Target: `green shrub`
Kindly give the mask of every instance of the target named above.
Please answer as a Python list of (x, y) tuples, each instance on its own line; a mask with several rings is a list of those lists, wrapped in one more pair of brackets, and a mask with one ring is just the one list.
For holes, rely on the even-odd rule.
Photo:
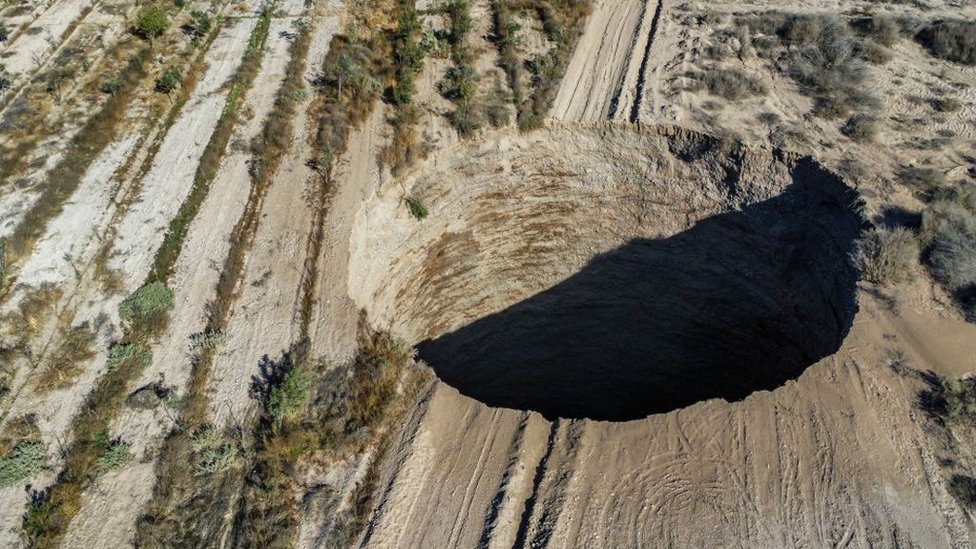
[(131, 445), (122, 441), (121, 439), (116, 439), (108, 443), (104, 453), (98, 458), (98, 465), (101, 469), (108, 470), (118, 469), (126, 465), (132, 461), (133, 457), (130, 450)]
[(427, 208), (419, 198), (411, 196), (405, 199), (406, 203), (411, 214), (416, 220), (423, 220), (430, 214)]
[(188, 25), (188, 30), (191, 36), (197, 39), (205, 37), (213, 28), (213, 21), (211, 16), (209, 13), (202, 10), (193, 10), (191, 13), (192, 19), (192, 23)]
[(223, 432), (213, 427), (206, 427), (195, 434), (192, 439), (192, 444), (195, 460), (193, 467), (195, 476), (205, 476), (222, 472), (230, 468), (235, 464), (238, 454), (238, 449)]
[(151, 5), (143, 8), (138, 12), (136, 22), (136, 30), (137, 34), (149, 40), (152, 40), (162, 35), (168, 28), (170, 24), (169, 18), (163, 9), (157, 5)]
[(302, 410), (307, 401), (312, 379), (311, 373), (298, 369), (294, 369), (286, 373), (280, 384), (272, 388), (268, 401), (268, 412), (271, 418), (279, 425), (286, 420), (295, 418)]
[(926, 26), (916, 34), (916, 40), (924, 46), (934, 57), (962, 64), (971, 65), (976, 64), (976, 21), (950, 20), (939, 20)]
[(174, 306), (174, 293), (161, 282), (157, 281), (145, 285), (125, 299), (119, 306), (119, 314), (121, 319), (126, 322), (131, 339), (135, 341), (158, 334), (166, 327), (168, 311)]
[(124, 344), (115, 345), (110, 348), (107, 364), (107, 370), (111, 372), (123, 368), (140, 368), (148, 366), (151, 362), (152, 358), (152, 352), (150, 348), (146, 346), (134, 343)]
[(223, 332), (217, 331), (210, 331), (191, 335), (190, 340), (191, 340), (190, 347), (191, 351), (195, 353), (204, 352), (215, 352), (226, 344), (227, 338)]
[(899, 283), (911, 279), (917, 264), (919, 252), (917, 238), (913, 232), (904, 228), (887, 229), (875, 228), (868, 232), (858, 241), (854, 254), (855, 262), (866, 280), (882, 286)]
[(167, 68), (157, 81), (155, 87), (156, 91), (163, 93), (170, 93), (176, 90), (180, 86), (182, 79), (182, 72), (179, 67), (173, 67)]
[(452, 125), (458, 132), (461, 137), (468, 137), (481, 127), (480, 113), (476, 108), (472, 107), (471, 102), (465, 101), (458, 104), (454, 112), (450, 113), (449, 118)]
[(5, 42), (8, 40), (9, 36), (9, 31), (7, 27), (2, 23), (0, 23), (0, 43)]
[(446, 72), (444, 77), (438, 84), (438, 89), (442, 96), (448, 99), (454, 100), (467, 101), (474, 97), (476, 92), (480, 77), (476, 69), (469, 65), (453, 66)]
[(46, 469), (46, 455), (44, 446), (41, 442), (29, 441), (21, 441), (13, 447), (8, 454), (0, 458), (0, 489), (15, 485), (33, 477)]

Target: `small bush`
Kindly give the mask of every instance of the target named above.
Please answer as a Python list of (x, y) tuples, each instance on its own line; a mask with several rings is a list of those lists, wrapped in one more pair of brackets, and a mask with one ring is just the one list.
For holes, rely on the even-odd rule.
[(237, 448), (224, 433), (214, 427), (206, 427), (194, 435), (192, 439), (192, 445), (196, 461), (193, 465), (194, 475), (199, 476), (205, 476), (222, 472), (230, 468), (235, 464), (238, 454)]
[(912, 371), (912, 366), (910, 360), (903, 350), (899, 349), (895, 349), (888, 353), (884, 360), (884, 364), (899, 375), (906, 375)]
[(961, 102), (953, 98), (937, 98), (931, 102), (933, 109), (939, 112), (949, 113), (959, 111), (962, 107)]
[(5, 42), (8, 40), (9, 36), (9, 31), (7, 27), (2, 23), (0, 23), (0, 43)]
[(467, 101), (474, 97), (480, 77), (477, 71), (470, 65), (459, 66), (451, 67), (446, 73), (444, 77), (438, 84), (438, 90), (446, 99)]
[(8, 454), (0, 458), (0, 488), (4, 488), (18, 484), (33, 477), (46, 469), (46, 455), (44, 446), (41, 442), (29, 441), (22, 441), (15, 445)]
[(711, 94), (733, 101), (756, 95), (765, 95), (768, 91), (766, 85), (759, 79), (751, 76), (738, 69), (711, 69), (694, 77), (702, 82)]
[(227, 338), (224, 332), (216, 331), (206, 332), (191, 335), (190, 340), (191, 340), (190, 347), (191, 351), (195, 353), (206, 352), (216, 352), (226, 344)]
[(94, 357), (95, 353), (92, 348), (95, 339), (95, 335), (86, 323), (81, 325), (61, 330), (55, 348), (44, 358), (42, 368), (38, 380), (38, 386), (42, 391), (68, 388), (83, 370), (82, 363)]
[(929, 24), (916, 34), (916, 40), (924, 46), (934, 57), (962, 64), (971, 65), (976, 64), (976, 21), (950, 20), (941, 20)]
[(275, 422), (280, 425), (283, 421), (293, 419), (299, 415), (307, 401), (312, 379), (311, 373), (296, 368), (287, 373), (280, 384), (272, 388), (268, 401), (268, 413)]
[(174, 293), (162, 283), (157, 281), (144, 286), (129, 296), (120, 304), (119, 311), (120, 317), (124, 320), (132, 320), (151, 317), (170, 310), (174, 303)]
[(155, 87), (156, 91), (167, 94), (172, 92), (179, 88), (182, 80), (182, 72), (180, 68), (174, 66), (167, 69), (157, 81)]
[(133, 343), (116, 345), (111, 347), (107, 363), (107, 370), (110, 372), (123, 368), (140, 368), (148, 366), (151, 362), (152, 358), (152, 352), (149, 347), (142, 345)]
[(136, 33), (140, 36), (149, 40), (152, 40), (162, 35), (168, 29), (170, 22), (168, 17), (163, 9), (160, 6), (154, 5), (143, 8), (138, 12), (136, 22)]
[(497, 128), (507, 126), (511, 121), (511, 104), (512, 98), (499, 84), (488, 94), (481, 106), (484, 119), (493, 127)]
[(934, 168), (915, 166), (908, 166), (898, 170), (897, 176), (901, 183), (907, 186), (916, 194), (923, 198), (929, 198), (938, 189), (944, 186), (946, 182), (945, 174), (940, 170)]
[(0, 92), (4, 91), (10, 88), (13, 83), (13, 79), (11, 75), (7, 72), (6, 67), (2, 64), (0, 64)]
[(976, 419), (976, 381), (972, 378), (946, 378), (929, 372), (925, 377), (930, 387), (920, 394), (920, 402), (923, 408), (932, 416), (943, 420), (949, 423), (968, 422)]
[(101, 91), (106, 94), (113, 95), (123, 88), (124, 84), (124, 80), (118, 75), (107, 80), (102, 84)]
[(458, 104), (454, 112), (449, 115), (450, 121), (452, 125), (458, 132), (461, 137), (468, 137), (476, 131), (481, 128), (480, 112), (476, 108), (472, 107), (470, 102), (465, 101)]
[(968, 508), (972, 508), (976, 507), (976, 479), (970, 476), (957, 474), (952, 476), (949, 482), (949, 491), (961, 504)]
[(848, 120), (840, 130), (844, 135), (857, 142), (872, 142), (880, 131), (880, 124), (877, 118), (873, 116), (864, 114), (856, 114), (848, 119)]
[(133, 457), (130, 450), (131, 445), (122, 441), (121, 439), (115, 439), (108, 444), (104, 452), (98, 459), (98, 465), (101, 469), (108, 470), (118, 469), (125, 466), (132, 461)]
[(882, 286), (899, 283), (911, 279), (914, 273), (919, 254), (917, 239), (912, 231), (902, 228), (891, 229), (875, 228), (868, 232), (857, 244), (854, 254), (855, 262), (866, 280)]
[(865, 22), (864, 27), (866, 34), (878, 43), (889, 47), (896, 44), (901, 37), (901, 28), (897, 21), (892, 17), (885, 15), (874, 15)]
[(213, 28), (213, 21), (211, 16), (208, 12), (201, 10), (194, 10), (191, 12), (192, 22), (185, 28), (193, 38), (198, 39), (205, 37)]
[(429, 212), (427, 208), (419, 198), (411, 196), (405, 199), (406, 203), (411, 214), (416, 220), (422, 220), (429, 216)]
[(885, 47), (871, 40), (863, 40), (857, 44), (855, 51), (859, 57), (870, 63), (877, 65), (882, 65), (887, 63), (891, 60), (892, 56), (891, 52)]

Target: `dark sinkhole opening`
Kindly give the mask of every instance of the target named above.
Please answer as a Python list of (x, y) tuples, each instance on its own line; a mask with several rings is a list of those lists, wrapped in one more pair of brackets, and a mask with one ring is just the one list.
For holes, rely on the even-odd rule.
[(614, 421), (632, 420), (685, 407), (713, 397), (737, 402), (756, 390), (771, 390), (800, 375), (806, 368), (838, 350), (851, 325), (855, 313), (857, 273), (848, 256), (863, 226), (853, 207), (855, 195), (837, 179), (818, 170), (818, 177), (797, 177), (783, 193), (771, 199), (702, 220), (684, 232), (663, 239), (636, 239), (593, 259), (574, 275), (549, 289), (449, 333), (419, 343), (419, 354), (447, 384), (487, 405), (537, 411), (549, 418), (585, 418)]

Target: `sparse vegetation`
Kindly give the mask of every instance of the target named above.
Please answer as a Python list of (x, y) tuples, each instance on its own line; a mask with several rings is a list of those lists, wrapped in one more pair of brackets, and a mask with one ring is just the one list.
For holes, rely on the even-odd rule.
[(121, 369), (136, 368), (143, 368), (149, 365), (152, 359), (152, 352), (150, 348), (144, 345), (137, 343), (124, 343), (112, 346), (110, 349), (106, 367), (109, 372)]
[(928, 264), (935, 278), (949, 290), (963, 313), (970, 322), (976, 322), (976, 210), (966, 206), (964, 202), (942, 199), (933, 203), (923, 214), (923, 232), (928, 243), (926, 256)]
[(944, 113), (950, 113), (958, 111), (962, 108), (962, 103), (956, 99), (952, 98), (934, 98), (931, 103), (934, 110)]
[(287, 419), (292, 419), (302, 412), (308, 398), (309, 390), (312, 380), (311, 375), (307, 372), (298, 369), (287, 372), (280, 384), (272, 388), (267, 403), (267, 411), (277, 426)]
[(858, 241), (854, 256), (855, 262), (866, 280), (875, 284), (885, 286), (911, 280), (918, 262), (918, 242), (914, 233), (908, 229), (902, 228), (887, 229), (883, 228), (874, 228), (866, 233), (862, 239)]
[[(290, 472), (304, 464), (344, 458), (358, 453), (396, 429), (397, 419), (426, 379), (421, 370), (403, 370), (412, 354), (401, 342), (384, 332), (373, 332), (365, 328), (354, 363), (329, 369), (324, 362), (309, 361), (298, 355), (289, 356), (268, 370), (266, 380), (271, 385), (257, 392), (265, 399), (265, 416), (256, 431), (257, 457), (252, 473), (247, 477), (242, 507), (235, 520), (234, 545), (248, 547), (289, 546), (296, 535), (299, 522), (301, 489)], [(281, 371), (290, 372), (302, 370), (314, 374), (316, 380), (309, 389), (309, 398), (303, 412), (277, 419), (270, 400), (276, 386), (287, 382), (289, 374)], [(366, 499), (362, 508), (349, 509), (353, 517), (336, 517), (337, 520), (350, 520), (349, 529), (358, 532), (371, 505)], [(396, 394), (400, 383), (404, 386), (402, 394)]]
[(93, 358), (95, 354), (93, 347), (95, 335), (86, 323), (78, 326), (65, 328), (60, 330), (56, 341), (56, 347), (45, 356), (41, 365), (37, 383), (40, 391), (47, 391), (66, 388), (71, 386), (75, 379), (83, 370), (83, 363)]
[(702, 83), (711, 94), (722, 97), (731, 101), (737, 101), (752, 96), (765, 95), (768, 90), (766, 85), (760, 79), (747, 74), (740, 69), (712, 68), (700, 73), (692, 74), (692, 78)]
[(157, 329), (165, 325), (165, 319), (168, 312), (174, 305), (174, 293), (160, 281), (153, 281), (137, 290), (123, 301), (119, 307), (119, 314), (121, 319), (127, 322), (134, 328), (147, 329)]
[(182, 79), (182, 72), (180, 68), (176, 66), (167, 68), (156, 82), (155, 88), (157, 92), (168, 94), (174, 91), (180, 86)]
[(924, 46), (934, 56), (945, 60), (967, 65), (976, 65), (976, 21), (954, 20), (939, 20), (931, 23), (922, 28), (915, 36), (916, 40)]
[(964, 378), (947, 378), (930, 372), (924, 375), (929, 387), (919, 395), (920, 405), (932, 416), (949, 424), (976, 421), (976, 379), (970, 377)]
[(5, 24), (0, 21), (0, 43), (6, 42), (9, 37), (9, 31)]
[(971, 509), (976, 507), (976, 478), (966, 475), (957, 474), (952, 476), (948, 484), (950, 493), (955, 497), (957, 501), (965, 507)]

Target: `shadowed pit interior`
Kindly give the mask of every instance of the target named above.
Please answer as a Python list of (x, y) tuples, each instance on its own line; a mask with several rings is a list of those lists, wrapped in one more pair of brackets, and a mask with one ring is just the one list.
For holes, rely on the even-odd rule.
[[(710, 398), (740, 400), (756, 390), (773, 389), (837, 350), (849, 330), (855, 310), (856, 271), (847, 258), (863, 225), (855, 210), (856, 196), (843, 182), (813, 161), (773, 151), (755, 152), (696, 134), (648, 135), (616, 132), (566, 144), (570, 154), (556, 156), (519, 142), (512, 162), (487, 175), (471, 174), (458, 192), (440, 191), (448, 165), (409, 181), (431, 204), (431, 217), (420, 222), (397, 214), (391, 240), (399, 242), (399, 259), (383, 267), (375, 296), (395, 305), (372, 312), (418, 343), (418, 352), (444, 382), (489, 405), (537, 411), (546, 416), (622, 421), (673, 410)], [(576, 170), (574, 154), (584, 155), (607, 169)], [(490, 153), (479, 158), (490, 165)]]

